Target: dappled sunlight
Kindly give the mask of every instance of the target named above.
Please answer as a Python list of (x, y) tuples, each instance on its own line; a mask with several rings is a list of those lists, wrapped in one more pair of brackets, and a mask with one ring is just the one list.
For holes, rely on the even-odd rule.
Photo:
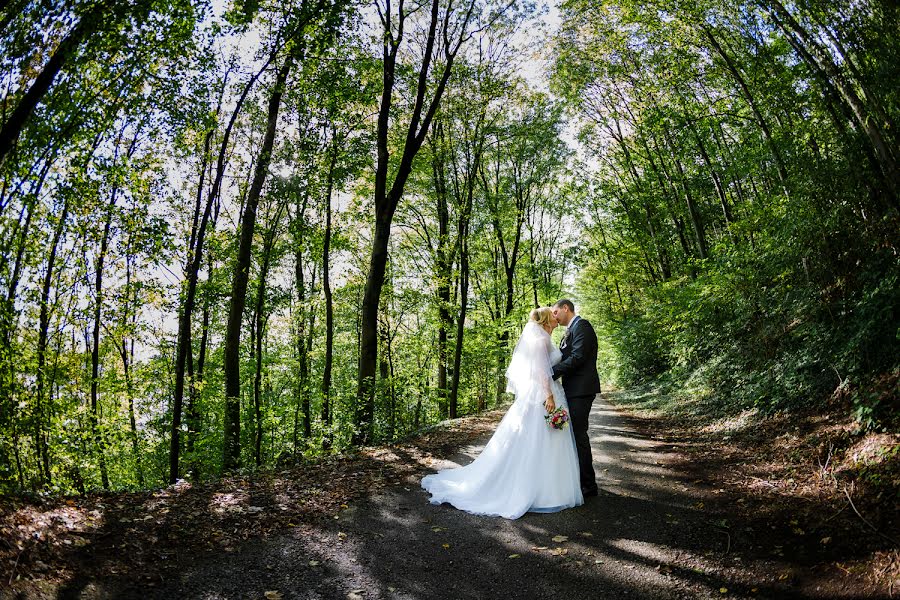
[(717, 434), (724, 434), (737, 433), (751, 427), (758, 426), (759, 409), (755, 408), (746, 409), (737, 414), (714, 420), (700, 430), (706, 433)]
[(250, 494), (245, 490), (234, 490), (229, 492), (221, 492), (213, 493), (210, 497), (208, 505), (210, 511), (216, 514), (220, 515), (243, 512), (249, 509)]
[(0, 532), (5, 542), (15, 543), (20, 551), (28, 544), (47, 542), (47, 543), (78, 547), (88, 544), (90, 539), (83, 537), (99, 531), (105, 524), (105, 512), (104, 508), (84, 509), (73, 501), (69, 504), (43, 510), (39, 507), (25, 506), (4, 515), (0, 524)]

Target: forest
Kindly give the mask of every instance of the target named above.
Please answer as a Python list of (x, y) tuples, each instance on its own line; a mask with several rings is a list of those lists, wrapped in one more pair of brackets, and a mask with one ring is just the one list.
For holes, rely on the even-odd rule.
[(569, 295), (598, 329), (604, 385), (627, 387), (651, 382), (720, 411), (840, 410), (852, 415), (862, 430), (898, 431), (900, 369), (900, 164), (900, 8), (890, 3), (840, 0), (564, 1), (550, 8), (521, 0), (234, 0), (0, 0), (0, 490), (63, 493), (151, 488), (284, 465), (404, 438), (438, 422), (504, 405), (506, 363), (529, 310)]

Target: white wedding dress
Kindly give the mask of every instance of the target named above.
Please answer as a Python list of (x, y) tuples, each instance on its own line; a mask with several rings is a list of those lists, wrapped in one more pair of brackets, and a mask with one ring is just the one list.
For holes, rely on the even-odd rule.
[(529, 320), (516, 347), (507, 372), (508, 383), (507, 390), (515, 395), (515, 400), (480, 454), (472, 463), (462, 467), (444, 470), (423, 478), (421, 486), (431, 494), (431, 503), (438, 504), (445, 502), (470, 513), (515, 519), (527, 512), (554, 512), (583, 504), (575, 442), (571, 424), (561, 430), (552, 429), (545, 420), (544, 402), (548, 389), (553, 393), (557, 407), (568, 407), (562, 387), (552, 379), (552, 366), (561, 360), (560, 351), (553, 345), (549, 334), (536, 322)]

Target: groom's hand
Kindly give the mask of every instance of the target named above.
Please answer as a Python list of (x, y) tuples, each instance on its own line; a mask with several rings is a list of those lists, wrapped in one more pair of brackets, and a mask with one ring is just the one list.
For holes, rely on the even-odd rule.
[(544, 405), (546, 410), (548, 414), (553, 412), (556, 408), (554, 399), (552, 395), (549, 395), (545, 401)]

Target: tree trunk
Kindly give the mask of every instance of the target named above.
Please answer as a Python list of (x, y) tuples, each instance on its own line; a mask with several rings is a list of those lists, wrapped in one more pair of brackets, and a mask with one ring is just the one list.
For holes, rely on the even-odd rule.
[(451, 267), (447, 249), (449, 238), (449, 214), (443, 147), (444, 138), (443, 123), (437, 122), (432, 139), (432, 173), (435, 195), (435, 202), (438, 225), (438, 237), (435, 252), (435, 270), (438, 317), (438, 371), (437, 376), (438, 408), (442, 417), (446, 417), (449, 411), (448, 400), (448, 379), (447, 375), (448, 357), (448, 331), (451, 326), (449, 307), (450, 303), (450, 289)]
[(708, 249), (703, 224), (698, 210), (688, 187), (683, 167), (675, 152), (675, 149), (667, 132), (666, 136), (672, 158), (679, 176), (679, 181), (686, 204), (688, 210), (688, 214), (696, 237), (698, 252), (701, 259), (708, 259)]
[(255, 354), (256, 360), (253, 393), (254, 397), (254, 411), (256, 423), (255, 442), (255, 462), (257, 467), (262, 466), (262, 452), (261, 448), (263, 435), (261, 386), (262, 382), (263, 340), (267, 318), (265, 314), (265, 298), (268, 274), (271, 262), (271, 256), (284, 205), (277, 208), (276, 214), (268, 232), (264, 239), (263, 254), (258, 281), (256, 303), (254, 312), (255, 342)]
[[(208, 350), (210, 327), (211, 292), (208, 288), (204, 293), (201, 323), (201, 335), (196, 368), (190, 376), (189, 396), (186, 414), (187, 435), (185, 448), (189, 457), (188, 473), (196, 481), (199, 477), (200, 462), (195, 455), (196, 445), (199, 435), (201, 418), (198, 408), (198, 404), (203, 387), (206, 359)], [(209, 227), (215, 231), (218, 214), (218, 202), (216, 202)], [(207, 253), (207, 271), (209, 279), (213, 271), (213, 258), (211, 253)], [(192, 363), (193, 359), (191, 355), (188, 359), (188, 366)], [(189, 354), (191, 354), (191, 346), (188, 346)]]
[[(337, 147), (332, 147), (327, 177), (326, 193), (324, 198), (325, 210), (325, 229), (323, 242), (322, 267), (322, 283), (325, 302), (325, 354), (321, 387), (322, 397), (322, 421), (325, 430), (323, 436), (323, 445), (329, 449), (331, 445), (331, 403), (334, 331), (333, 299), (330, 276), (330, 261), (332, 230), (332, 199), (334, 170), (337, 158)], [(337, 142), (332, 138), (333, 145)]]
[[(129, 347), (127, 335), (122, 337), (119, 349), (122, 362), (130, 426), (130, 434), (132, 445), (132, 451), (135, 459), (139, 486), (144, 487), (144, 480), (134, 406), (134, 398), (131, 368), (134, 358), (134, 343), (133, 338)], [(128, 304), (132, 297), (131, 288), (131, 280), (133, 268), (130, 241), (126, 253), (126, 279), (124, 299), (123, 324), (126, 331), (129, 317)], [(132, 326), (135, 322), (137, 314), (135, 297), (135, 310), (132, 319)]]
[[(691, 126), (700, 154), (710, 172), (713, 183), (721, 206), (726, 227), (727, 229), (733, 222), (733, 218), (728, 200), (720, 177), (709, 155), (706, 147), (698, 131), (692, 126)], [(735, 236), (730, 232), (733, 240)]]
[(389, 336), (386, 323), (383, 319), (379, 326), (379, 358), (378, 365), (379, 369), (378, 378), (378, 385), (384, 395), (390, 397), (390, 373), (388, 359), (388, 352)]
[[(643, 198), (642, 202), (645, 214), (645, 221), (647, 225), (647, 231), (654, 246), (663, 280), (668, 280), (671, 276), (671, 271), (668, 253), (664, 243), (658, 237), (654, 223), (654, 215), (650, 203)], [(610, 130), (610, 132), (621, 148), (632, 180), (641, 197), (644, 197), (644, 184), (638, 172), (622, 131), (620, 122), (615, 120), (616, 131)], [(654, 273), (651, 267), (649, 272)]]
[(203, 179), (205, 172), (205, 161), (213, 131), (209, 132), (205, 141), (204, 152), (204, 162), (201, 172), (194, 215), (194, 219), (186, 264), (186, 277), (184, 298), (179, 315), (178, 337), (174, 369), (175, 383), (173, 396), (169, 480), (170, 485), (177, 480), (179, 469), (180, 443), (180, 425), (184, 391), (186, 365), (191, 343), (191, 323), (206, 231), (213, 206), (219, 195), (224, 174), (226, 157), (231, 132), (245, 100), (256, 81), (274, 58), (273, 54), (269, 59), (247, 84), (237, 102), (223, 134), (217, 161), (216, 176), (211, 187), (201, 216), (200, 205), (203, 189)]
[(866, 137), (874, 153), (884, 181), (888, 188), (892, 204), (896, 209), (900, 196), (900, 171), (890, 146), (878, 125), (877, 119), (871, 118), (865, 105), (828, 53), (815, 42), (807, 32), (778, 0), (764, 0), (771, 6), (770, 15), (791, 44), (828, 86), (832, 87), (845, 105)]
[(456, 329), (453, 364), (452, 379), (450, 390), (449, 403), (451, 418), (456, 418), (458, 410), (458, 403), (461, 369), (461, 365), (468, 297), (469, 279), (469, 259), (468, 236), (469, 223), (467, 209), (464, 213), (465, 217), (460, 219), (459, 236), (459, 254), (460, 258), (459, 277), (459, 312), (456, 318)]
[(68, 214), (68, 200), (65, 201), (61, 212), (53, 236), (48, 257), (46, 271), (43, 281), (40, 301), (39, 332), (37, 350), (35, 425), (35, 442), (42, 464), (47, 484), (52, 482), (49, 454), (49, 447), (43, 427), (45, 422), (44, 409), (44, 394), (46, 351), (48, 344), (48, 338), (50, 319), (50, 309), (49, 302), (56, 257)]
[(258, 204), (267, 175), (276, 133), (278, 114), (286, 81), (293, 63), (293, 55), (288, 55), (278, 73), (269, 102), (266, 131), (256, 164), (253, 180), (249, 190), (240, 223), (240, 239), (233, 277), (231, 299), (224, 346), (225, 400), (223, 457), (223, 470), (231, 471), (240, 465), (240, 335), (252, 254), (252, 244)]
[(98, 390), (99, 382), (99, 348), (103, 298), (103, 273), (113, 215), (118, 188), (114, 187), (111, 193), (111, 197), (107, 210), (102, 237), (95, 263), (94, 306), (94, 321), (92, 333), (91, 356), (91, 374), (90, 397), (91, 409), (90, 422), (101, 473), (101, 481), (104, 489), (109, 489), (109, 482), (105, 451), (105, 446), (99, 424)]
[(106, 2), (100, 2), (92, 8), (62, 40), (44, 67), (0, 129), (0, 167), (4, 164), (20, 135), (26, 123), (43, 97), (48, 92), (54, 80), (77, 48), (106, 17), (109, 9)]
[[(378, 311), (386, 268), (392, 219), (412, 169), (412, 163), (422, 144), (439, 105), (457, 53), (466, 35), (473, 4), (469, 8), (458, 29), (459, 35), (454, 47), (450, 47), (449, 33), (446, 29), (449, 19), (449, 12), (444, 20), (444, 61), (443, 70), (427, 109), (423, 111), (431, 63), (434, 53), (437, 27), (440, 20), (438, 0), (432, 0), (430, 24), (424, 50), (424, 57), (418, 73), (418, 85), (401, 157), (399, 161), (393, 183), (388, 190), (388, 174), (390, 163), (388, 148), (389, 123), (395, 74), (396, 59), (402, 33), (395, 38), (389, 23), (383, 39), (383, 87), (376, 130), (377, 157), (374, 184), (375, 220), (371, 253), (361, 312), (360, 349), (357, 390), (358, 409), (353, 442), (358, 445), (368, 442), (372, 434), (372, 420), (374, 416), (375, 373), (378, 359)], [(400, 32), (405, 15), (400, 7)]]
[(776, 162), (777, 171), (785, 194), (789, 196), (788, 187), (788, 175), (782, 155), (772, 136), (771, 131), (746, 81), (740, 71), (708, 27), (701, 26), (707, 38), (715, 51), (722, 59), (735, 81), (739, 86), (753, 113)]
[(388, 442), (394, 439), (396, 424), (396, 397), (394, 379), (394, 369), (391, 343), (392, 339), (390, 334), (389, 325), (385, 323), (382, 330), (382, 357), (381, 378), (382, 382), (387, 382), (387, 391), (389, 399), (388, 412)]
[(305, 226), (304, 221), (308, 198), (308, 193), (304, 193), (302, 202), (298, 202), (295, 207), (293, 230), (295, 284), (297, 292), (297, 308), (298, 314), (294, 319), (296, 326), (296, 336), (295, 345), (298, 363), (298, 373), (296, 389), (293, 436), (293, 445), (295, 456), (298, 451), (298, 442), (299, 414), (302, 408), (304, 438), (308, 440), (311, 435), (311, 411), (308, 385), (308, 357), (305, 334), (306, 317), (303, 312), (306, 301), (306, 286), (303, 267), (303, 237)]

